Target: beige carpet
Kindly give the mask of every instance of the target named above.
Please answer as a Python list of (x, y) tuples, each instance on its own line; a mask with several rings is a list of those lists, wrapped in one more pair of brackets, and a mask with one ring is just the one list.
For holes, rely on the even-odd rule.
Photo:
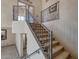
[(1, 59), (20, 59), (18, 56), (16, 49), (16, 47), (14, 46), (9, 46), (7, 47), (2, 47), (1, 50)]

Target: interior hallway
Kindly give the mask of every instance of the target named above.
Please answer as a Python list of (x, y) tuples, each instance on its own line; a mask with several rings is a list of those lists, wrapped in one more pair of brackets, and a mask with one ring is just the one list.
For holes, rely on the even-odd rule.
[(10, 46), (6, 47), (2, 47), (1, 50), (1, 59), (20, 59), (18, 56), (17, 51), (15, 46)]

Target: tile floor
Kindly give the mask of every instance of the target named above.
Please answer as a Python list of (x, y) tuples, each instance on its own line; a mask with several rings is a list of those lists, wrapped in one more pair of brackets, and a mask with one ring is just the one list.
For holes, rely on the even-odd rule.
[(20, 56), (19, 58), (16, 50), (16, 47), (14, 46), (9, 46), (7, 47), (2, 47), (1, 50), (1, 59), (20, 59)]

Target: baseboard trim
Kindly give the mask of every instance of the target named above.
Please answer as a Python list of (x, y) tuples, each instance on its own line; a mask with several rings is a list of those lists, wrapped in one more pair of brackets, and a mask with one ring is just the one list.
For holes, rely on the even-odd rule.
[(11, 45), (1, 46), (1, 48), (12, 46), (17, 46), (14, 44), (9, 44)]

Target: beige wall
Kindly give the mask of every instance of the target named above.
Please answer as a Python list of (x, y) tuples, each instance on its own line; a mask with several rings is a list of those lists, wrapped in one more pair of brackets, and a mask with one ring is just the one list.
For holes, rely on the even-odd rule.
[(34, 13), (35, 11), (35, 16), (37, 16), (39, 17), (35, 20), (41, 20), (41, 12), (40, 14), (42, 7), (42, 5), (41, 0), (29, 0), (33, 3), (31, 4), (34, 5), (35, 9)]
[(1, 28), (4, 29), (2, 28), (7, 29), (7, 40), (2, 40), (1, 42), (2, 46), (11, 45), (11, 44), (15, 44), (14, 40), (15, 42), (14, 34), (12, 34), (12, 27), (13, 13), (13, 5), (16, 5), (17, 1), (18, 0), (1, 0)]
[(16, 5), (17, 1), (18, 0), (2, 0), (1, 3), (1, 27), (11, 27), (12, 26), (13, 14), (13, 5)]
[(7, 29), (7, 39), (5, 40), (1, 40), (1, 46), (3, 46), (14, 45), (15, 43), (15, 34), (12, 34), (12, 29), (7, 27), (7, 28), (2, 27), (2, 29)]
[(39, 21), (41, 20), (41, 15), (42, 5), (41, 1), (42, 2), (41, 0), (29, 0), (33, 3), (29, 3), (24, 0), (19, 0), (22, 2), (26, 4), (32, 5), (34, 8), (34, 15), (35, 17), (38, 16), (36, 20)]
[(53, 21), (46, 22), (44, 23), (48, 28), (54, 32), (54, 34), (55, 34), (61, 38), (62, 39), (58, 39), (59, 41), (63, 43), (63, 44), (70, 52), (72, 54), (77, 57), (78, 50), (77, 52), (78, 46), (78, 29), (77, 31), (78, 27), (77, 29), (78, 24), (78, 20), (77, 17), (78, 19), (77, 10), (77, 0), (49, 0), (46, 4), (45, 0), (42, 0), (42, 10), (46, 8), (52, 4), (53, 4), (58, 1), (60, 1), (59, 6), (59, 13), (60, 19)]

